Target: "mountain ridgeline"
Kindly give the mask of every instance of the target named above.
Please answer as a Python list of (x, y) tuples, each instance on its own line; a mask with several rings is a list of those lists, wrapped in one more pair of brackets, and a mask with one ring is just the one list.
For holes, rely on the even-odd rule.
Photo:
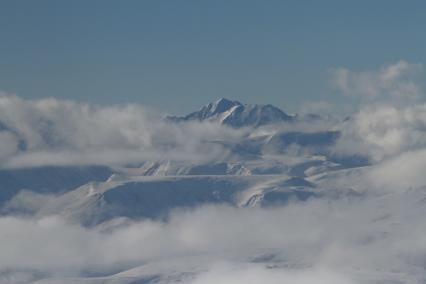
[[(352, 181), (361, 180), (370, 169), (366, 158), (337, 155), (333, 150), (341, 137), (342, 122), (315, 115), (300, 116), (290, 115), (271, 105), (251, 105), (225, 99), (221, 99), (183, 117), (167, 117), (166, 121), (153, 120), (153, 126), (160, 125), (157, 139), (152, 141), (156, 148), (138, 148), (134, 153), (160, 149), (161, 155), (143, 155), (133, 160), (119, 163), (53, 164), (43, 163), (33, 166), (0, 168), (0, 216), (8, 223), (17, 216), (41, 221), (28, 223), (31, 229), (36, 223), (56, 239), (62, 239), (52, 227), (63, 223), (71, 226), (66, 232), (88, 232), (96, 238), (96, 242), (87, 242), (85, 238), (80, 238), (84, 251), (92, 245), (105, 251), (114, 243), (109, 240), (120, 239), (134, 233), (143, 240), (154, 239), (159, 228), (179, 226), (180, 222), (173, 221), (176, 216), (189, 216), (203, 208), (202, 219), (196, 218), (210, 228), (208, 234), (216, 238), (215, 224), (226, 231), (231, 231), (229, 226), (222, 226), (223, 217), (218, 224), (205, 214), (213, 210), (234, 212), (238, 216), (243, 213), (261, 212), (259, 221), (268, 212), (313, 204), (333, 204), (337, 199), (352, 204), (365, 198), (365, 186)], [(94, 267), (85, 271), (78, 277), (55, 278), (57, 274), (47, 275), (37, 272), (18, 271), (19, 275), (29, 273), (35, 282), (24, 280), (16, 283), (46, 284), (53, 283), (133, 284), (140, 283), (152, 284), (193, 283), (191, 278), (198, 273), (199, 263), (195, 267), (169, 267), (169, 263), (152, 263), (129, 257), (129, 261), (100, 268)], [(60, 152), (63, 146), (54, 121), (47, 118), (39, 124), (36, 130), (41, 132), (40, 137), (50, 148)], [(168, 230), (160, 236), (176, 235), (182, 242), (177, 246), (185, 248), (198, 233), (190, 223), (188, 233), (177, 227), (179, 234)], [(9, 132), (13, 131), (20, 140), (18, 151), (32, 153), (31, 144), (26, 144), (25, 136), (12, 124), (2, 126), (0, 121), (0, 127)], [(260, 250), (253, 255), (251, 249), (237, 251), (248, 251), (248, 260), (258, 263), (263, 258), (272, 266), (269, 248)], [(15, 283), (9, 280), (9, 270), (0, 270), (0, 283)], [(137, 241), (130, 251), (138, 251), (144, 247), (150, 247), (143, 241)], [(281, 224), (282, 213), (272, 220), (277, 223), (272, 232), (279, 227), (286, 228)], [(100, 155), (110, 155), (113, 149), (105, 147)], [(134, 132), (130, 129), (133, 138), (144, 133), (138, 129)], [(103, 137), (111, 139), (120, 135), (119, 131)], [(294, 214), (295, 226), (287, 226), (291, 232), (300, 220)], [(173, 134), (177, 136), (182, 143), (175, 143)], [(179, 258), (179, 263), (186, 263), (188, 258), (184, 255), (185, 260)], [(289, 264), (277, 259), (278, 266)], [(99, 241), (106, 241), (108, 245), (98, 246)], [(58, 248), (54, 240), (52, 252)], [(61, 254), (60, 258), (67, 258), (69, 254)], [(67, 235), (64, 240), (68, 244), (70, 239)], [(93, 154), (90, 149), (85, 149), (88, 154)], [(376, 220), (386, 220), (379, 215)], [(198, 238), (204, 241), (206, 234)], [(76, 258), (81, 258), (81, 253), (77, 253)], [(173, 130), (169, 136), (168, 128)], [(36, 235), (35, 239), (44, 239)]]
[[(44, 216), (58, 214), (72, 221), (88, 226), (94, 226), (118, 217), (134, 219), (145, 218), (162, 218), (175, 208), (195, 207), (204, 204), (226, 204), (238, 207), (255, 206), (266, 206), (286, 203), (292, 200), (305, 200), (309, 198), (328, 198), (336, 194), (337, 189), (323, 188), (315, 181), (318, 175), (366, 165), (366, 160), (358, 157), (337, 156), (330, 149), (340, 137), (340, 132), (329, 128), (307, 129), (298, 126), (300, 122), (306, 122), (303, 118), (286, 114), (281, 110), (271, 105), (251, 105), (225, 99), (221, 99), (203, 107), (199, 110), (182, 117), (167, 117), (169, 123), (203, 122), (207, 121), (235, 128), (248, 128), (254, 131), (243, 131), (238, 139), (219, 138), (215, 136), (213, 142), (206, 139), (203, 143), (219, 146), (224, 154), (209, 160), (178, 160), (167, 156), (158, 160), (145, 160), (129, 165), (77, 166), (49, 166), (21, 169), (0, 169), (0, 213), (7, 214), (14, 212)], [(351, 189), (339, 189), (339, 193), (354, 195)], [(319, 121), (322, 117), (310, 115), (307, 120), (311, 120)]]
[(258, 127), (263, 125), (293, 121), (296, 117), (287, 114), (278, 108), (269, 104), (265, 105), (260, 105), (244, 104), (237, 101), (233, 101), (223, 98), (222, 98), (217, 101), (209, 104), (201, 108), (200, 110), (181, 117), (173, 116), (169, 116), (168, 119), (175, 122), (196, 121), (207, 121), (218, 122), (224, 125), (236, 128), (243, 127)]

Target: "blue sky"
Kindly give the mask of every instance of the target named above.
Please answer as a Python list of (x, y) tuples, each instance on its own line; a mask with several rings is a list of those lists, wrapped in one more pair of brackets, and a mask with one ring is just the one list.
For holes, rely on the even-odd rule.
[(339, 104), (346, 102), (329, 84), (330, 70), (336, 67), (344, 67), (355, 70), (373, 69), (402, 59), (415, 63), (426, 63), (426, 38), (423, 33), (426, 26), (426, 1), (236, 1), (232, 0), (198, 1), (167, 1), (49, 0), (29, 1), (1, 0), (0, 6), (0, 89), (27, 98), (56, 97), (101, 104), (136, 102), (174, 113), (185, 113), (220, 97), (226, 97), (250, 103), (271, 103), (291, 112), (296, 110), (306, 102), (324, 100)]

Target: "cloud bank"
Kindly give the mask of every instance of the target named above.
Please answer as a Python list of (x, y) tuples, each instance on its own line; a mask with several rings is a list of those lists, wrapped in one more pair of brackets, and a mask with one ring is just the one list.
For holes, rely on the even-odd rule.
[[(377, 283), (372, 280), (405, 279), (412, 283), (421, 283), (426, 271), (422, 265), (426, 259), (426, 241), (422, 233), (426, 228), (420, 217), (425, 215), (426, 206), (418, 204), (422, 192), (405, 192), (385, 196), (373, 197), (352, 201), (339, 200), (333, 201), (318, 200), (292, 204), (286, 207), (267, 209), (253, 208), (239, 209), (222, 206), (209, 206), (189, 211), (175, 212), (167, 222), (146, 221), (125, 223), (115, 222), (90, 229), (68, 224), (55, 216), (38, 219), (25, 219), (13, 217), (0, 218), (0, 241), (2, 253), (0, 257), (0, 279), (10, 277), (10, 271), (24, 273), (35, 278), (39, 275), (54, 277), (64, 276), (83, 277), (86, 271), (97, 271), (106, 275), (114, 274), (117, 269), (121, 271), (140, 265), (148, 265), (150, 274), (163, 273), (168, 269), (184, 272), (191, 268), (197, 272), (188, 283), (257, 283), (264, 278), (269, 283), (281, 283), (285, 280), (294, 283), (346, 283)], [(177, 261), (180, 266), (173, 268), (173, 260)]]
[(172, 124), (166, 123), (161, 115), (136, 104), (102, 107), (51, 98), (38, 100), (24, 100), (16, 96), (2, 95), (0, 99), (0, 162), (6, 167), (36, 166), (46, 164), (60, 165), (79, 164), (115, 164), (137, 162), (147, 159), (206, 160), (226, 154), (223, 148), (218, 144), (208, 142), (226, 139), (231, 141), (241, 136), (242, 132), (229, 129), (213, 123), (198, 123)]
[(374, 100), (386, 98), (396, 99), (402, 101), (409, 99), (417, 99), (421, 93), (416, 79), (422, 70), (422, 65), (410, 63), (402, 60), (394, 64), (390, 64), (382, 67), (378, 70), (370, 70), (357, 72), (344, 68), (338, 68), (333, 71), (332, 82), (336, 89), (345, 95), (362, 97), (363, 99)]
[(374, 163), (393, 158), (411, 151), (422, 151), (426, 145), (426, 105), (424, 101), (424, 95), (419, 77), (422, 73), (422, 65), (410, 63), (402, 60), (396, 63), (384, 66), (377, 70), (370, 70), (357, 72), (344, 68), (336, 69), (333, 75), (334, 86), (344, 95), (353, 96), (361, 98), (360, 110), (351, 115), (350, 119), (341, 125), (342, 135), (334, 150), (339, 153), (368, 156)]
[[(108, 165), (138, 163), (144, 160), (171, 160), (201, 162), (224, 159), (230, 154), (228, 149), (222, 142), (231, 143), (244, 141), (249, 134), (251, 137), (272, 134), (276, 132), (309, 132), (333, 130), (342, 132), (338, 143), (329, 150), (340, 155), (355, 155), (364, 156), (375, 162), (394, 157), (407, 151), (412, 151), (424, 148), (426, 141), (426, 104), (420, 100), (422, 91), (418, 78), (422, 71), (422, 65), (401, 61), (384, 66), (377, 70), (353, 71), (346, 68), (336, 69), (333, 74), (333, 84), (341, 92), (349, 96), (361, 97), (364, 102), (358, 111), (350, 115), (351, 119), (342, 123), (335, 119), (323, 117), (322, 121), (299, 121), (298, 123), (268, 126), (256, 130), (250, 129), (231, 129), (217, 123), (202, 122), (180, 123), (168, 123), (162, 114), (135, 104), (108, 106), (98, 106), (51, 98), (36, 100), (25, 100), (18, 97), (4, 94), (0, 96), (0, 167), (28, 167), (46, 165), (72, 165), (97, 164)], [(330, 108), (324, 103), (317, 105), (313, 104), (312, 108)]]
[[(95, 273), (99, 282), (155, 280), (159, 283), (171, 283), (180, 277), (190, 284), (233, 283), (424, 283), (426, 276), (426, 226), (422, 216), (426, 216), (425, 179), (423, 171), (426, 165), (426, 104), (421, 102), (421, 89), (415, 78), (421, 70), (421, 65), (401, 61), (377, 70), (354, 72), (347, 69), (336, 69), (335, 84), (343, 94), (361, 97), (370, 104), (361, 104), (361, 109), (343, 122), (307, 123), (281, 126), (280, 131), (321, 131), (329, 128), (341, 132), (340, 138), (330, 150), (338, 154), (368, 156), (372, 165), (359, 169), (341, 170), (314, 177), (320, 188), (350, 188), (358, 191), (358, 198), (313, 199), (303, 202), (291, 202), (285, 207), (261, 208), (236, 208), (225, 206), (205, 206), (191, 210), (179, 210), (171, 213), (167, 221), (115, 219), (91, 228), (68, 223), (59, 216), (49, 216), (26, 218), (14, 216), (0, 216), (0, 283), (28, 283), (39, 279), (52, 278), (53, 283), (73, 283)], [(0, 101), (0, 161), (3, 167), (23, 167), (44, 165), (107, 164), (137, 163), (144, 159), (170, 159), (205, 162), (228, 154), (218, 141), (239, 141), (247, 137), (260, 137), (278, 130), (271, 127), (251, 131), (246, 129), (237, 130), (210, 123), (168, 124), (157, 114), (139, 105), (109, 106), (103, 107), (53, 99), (30, 101), (14, 96), (1, 96)], [(7, 206), (23, 207), (36, 211), (51, 197), (23, 192)]]

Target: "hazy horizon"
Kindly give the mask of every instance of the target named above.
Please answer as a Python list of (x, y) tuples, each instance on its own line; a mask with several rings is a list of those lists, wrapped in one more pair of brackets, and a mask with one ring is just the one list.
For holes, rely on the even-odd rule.
[(354, 102), (330, 85), (330, 72), (340, 68), (346, 68), (355, 72), (378, 69), (403, 60), (415, 64), (425, 63), (426, 40), (423, 36), (423, 27), (426, 23), (423, 13), (426, 5), (423, 1), (411, 1), (405, 4), (395, 1), (358, 1), (354, 2), (328, 1), (315, 2), (285, 1), (270, 1), (266, 3), (255, 1), (188, 1), (182, 2), (130, 1), (118, 4), (113, 1), (52, 1), (22, 2), (6, 0), (0, 4), (0, 34), (2, 42), (0, 49), (0, 90), (29, 99), (51, 97), (104, 105), (122, 103), (139, 103), (171, 113), (184, 114), (221, 96), (249, 103), (271, 103), (290, 113), (298, 112), (307, 102), (332, 105), (335, 112), (347, 108)]

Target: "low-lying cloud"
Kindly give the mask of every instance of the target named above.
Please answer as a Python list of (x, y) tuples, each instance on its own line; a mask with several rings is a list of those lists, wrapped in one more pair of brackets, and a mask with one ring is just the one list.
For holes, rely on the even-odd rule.
[(7, 167), (19, 167), (45, 165), (96, 164), (124, 164), (148, 159), (205, 160), (226, 155), (226, 151), (219, 144), (207, 143), (225, 139), (231, 141), (241, 136), (243, 131), (236, 131), (211, 122), (199, 123), (171, 124), (164, 121), (162, 115), (146, 109), (140, 105), (134, 104), (102, 107), (51, 98), (36, 100), (24, 100), (16, 96), (10, 96), (2, 95), (0, 99), (0, 162)]
[(353, 284), (357, 283), (346, 276), (332, 271), (315, 269), (306, 269), (299, 271), (292, 271), (275, 269), (271, 269), (261, 265), (251, 264), (236, 265), (235, 263), (225, 263), (223, 264), (215, 265), (210, 271), (197, 277), (191, 284), (214, 284), (218, 283), (241, 284), (256, 284), (260, 283), (277, 284), (286, 283), (309, 284), (313, 283), (322, 284)]
[(387, 158), (396, 156), (407, 151), (417, 150), (425, 148), (426, 144), (426, 104), (417, 104), (409, 106), (385, 105), (365, 107), (355, 114), (350, 121), (345, 122), (343, 127), (342, 136), (336, 147), (336, 151), (341, 151), (345, 153), (359, 153), (370, 156), (374, 161), (379, 161)]
[(376, 162), (395, 157), (409, 151), (416, 151), (426, 148), (426, 105), (422, 99), (424, 95), (421, 84), (417, 78), (422, 74), (422, 65), (410, 63), (402, 60), (396, 63), (384, 66), (377, 70), (371, 70), (355, 72), (345, 68), (335, 70), (333, 80), (335, 87), (344, 94), (361, 98), (360, 108), (345, 122), (339, 127), (343, 133), (334, 150), (339, 153), (368, 156), (372, 162)]
[[(15, 96), (0, 96), (0, 162), (2, 167), (27, 167), (45, 165), (115, 164), (137, 163), (147, 159), (154, 160), (169, 159), (204, 162), (227, 156), (228, 150), (215, 141), (239, 141), (245, 137), (254, 138), (280, 131), (321, 131), (330, 129), (342, 132), (340, 138), (329, 150), (337, 154), (367, 156), (373, 164), (369, 167), (339, 171), (311, 177), (318, 189), (352, 189), (360, 194), (357, 198), (311, 199), (305, 202), (290, 202), (286, 207), (258, 208), (235, 208), (227, 206), (205, 206), (191, 210), (179, 210), (172, 212), (166, 221), (115, 219), (91, 228), (69, 223), (59, 216), (26, 217), (0, 216), (0, 283), (26, 283), (44, 278), (59, 279), (53, 283), (69, 283), (65, 279), (78, 281), (88, 275), (115, 277), (143, 277), (169, 283), (182, 276), (190, 284), (228, 283), (232, 284), (247, 283), (424, 283), (426, 272), (426, 226), (422, 216), (426, 216), (425, 177), (423, 170), (426, 165), (426, 104), (418, 103), (422, 90), (413, 78), (421, 69), (420, 65), (401, 61), (374, 71), (354, 72), (347, 69), (336, 70), (335, 85), (346, 95), (368, 97), (369, 105), (361, 104), (361, 109), (345, 121), (304, 122), (292, 125), (270, 126), (251, 131), (247, 129), (235, 130), (213, 123), (191, 123), (171, 124), (164, 121), (161, 116), (138, 105), (111, 106), (103, 107), (53, 99), (25, 100)], [(29, 213), (38, 211), (52, 197), (23, 191), (7, 203), (7, 210), (25, 208)]]
[(125, 270), (137, 266), (158, 264), (160, 268), (152, 268), (150, 272), (154, 274), (165, 269), (175, 270), (169, 263), (177, 260), (183, 273), (194, 266), (199, 269), (192, 283), (259, 283), (260, 279), (269, 279), (268, 283), (281, 283), (286, 280), (296, 283), (328, 283), (375, 283), (370, 279), (385, 279), (397, 270), (399, 275), (393, 275), (393, 279), (423, 279), (425, 271), (422, 265), (426, 259), (426, 241), (422, 233), (426, 228), (420, 217), (426, 215), (426, 206), (418, 200), (424, 194), (417, 190), (383, 196), (373, 196), (357, 200), (314, 200), (285, 207), (267, 209), (253, 208), (240, 209), (223, 206), (207, 206), (195, 210), (175, 212), (167, 222), (142, 221), (138, 222), (113, 222), (89, 229), (69, 224), (55, 216), (38, 219), (25, 219), (13, 217), (0, 217), (0, 259), (1, 275), (11, 271), (29, 271), (50, 277), (67, 275), (81, 278), (88, 270), (109, 275), (118, 269)]
[[(229, 155), (229, 148), (224, 146), (252, 137), (272, 134), (278, 132), (309, 132), (333, 130), (342, 132), (341, 139), (329, 150), (340, 155), (354, 155), (368, 157), (373, 163), (394, 157), (405, 152), (422, 149), (426, 144), (426, 104), (421, 102), (422, 89), (417, 77), (422, 72), (422, 65), (401, 61), (377, 69), (355, 72), (345, 68), (336, 69), (333, 76), (334, 86), (344, 94), (368, 99), (361, 104), (358, 111), (349, 115), (350, 119), (344, 122), (326, 116), (314, 122), (301, 120), (297, 122), (266, 126), (258, 129), (234, 129), (212, 122), (169, 123), (164, 119), (164, 115), (137, 104), (106, 106), (99, 106), (51, 98), (35, 100), (27, 100), (11, 95), (0, 95), (0, 167), (27, 167), (49, 165), (72, 165), (97, 164), (108, 165), (136, 163), (146, 160), (172, 160), (202, 162), (224, 159)], [(316, 107), (329, 108), (329, 105), (323, 103)]]

